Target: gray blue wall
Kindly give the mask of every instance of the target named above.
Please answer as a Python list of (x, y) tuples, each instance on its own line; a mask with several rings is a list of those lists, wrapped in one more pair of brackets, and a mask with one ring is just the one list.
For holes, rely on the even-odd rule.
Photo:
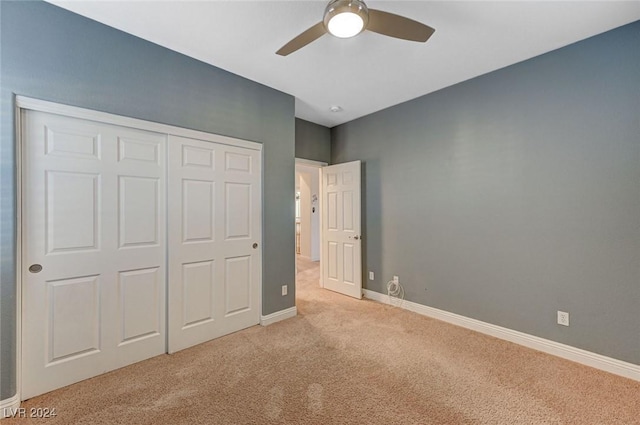
[(0, 180), (0, 249), (1, 253), (0, 286), (0, 400), (12, 397), (16, 391), (15, 358), (15, 222), (15, 171), (13, 94), (18, 94), (111, 113), (260, 142), (264, 144), (263, 315), (294, 306), (294, 290), (286, 297), (280, 296), (280, 285), (287, 284), (294, 289), (294, 238), (292, 228), (294, 213), (291, 195), (294, 191), (294, 99), (290, 96), (97, 23), (43, 2), (14, 2), (2, 0), (0, 4), (1, 34), (1, 63)]
[[(567, 47), (433, 93), (332, 129), (332, 164), (359, 159), (364, 161), (363, 197), (366, 270), (375, 270), (376, 281), (365, 283), (369, 289), (383, 293), (392, 275), (398, 275), (408, 300), (595, 352), (640, 365), (640, 21)], [(570, 328), (556, 325), (556, 310), (570, 312)]]
[(312, 160), (329, 163), (330, 159), (331, 137), (330, 129), (326, 127), (304, 120), (297, 118), (295, 120), (295, 158)]

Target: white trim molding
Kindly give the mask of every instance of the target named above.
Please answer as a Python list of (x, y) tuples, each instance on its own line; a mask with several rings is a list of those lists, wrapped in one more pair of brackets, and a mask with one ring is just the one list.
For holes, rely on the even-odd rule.
[(320, 168), (328, 165), (328, 163), (321, 161), (312, 160), (300, 158), (295, 157), (295, 165), (309, 166), (310, 167)]
[(291, 318), (297, 316), (297, 307), (293, 305), (293, 307), (272, 313), (265, 316), (261, 316), (260, 323), (263, 326), (267, 326), (283, 320)]
[[(13, 407), (19, 407), (22, 399), (21, 387), (22, 383), (22, 278), (22, 266), (23, 246), (22, 242), (23, 228), (23, 141), (24, 132), (21, 108), (17, 104), (17, 99), (14, 103), (15, 118), (15, 137), (14, 144), (15, 148), (16, 174), (16, 249), (16, 273), (15, 277), (16, 293), (16, 317), (16, 360), (15, 364), (16, 378), (16, 395), (12, 398), (7, 400), (16, 400), (17, 405)], [(0, 413), (0, 418), (5, 417), (5, 407)]]
[(391, 302), (388, 296), (371, 290), (363, 289), (363, 295), (368, 299), (386, 304), (392, 305), (429, 317), (508, 341), (549, 354), (585, 365), (634, 380), (640, 381), (640, 366), (560, 343), (510, 329), (477, 320), (453, 313), (405, 300)]
[(229, 145), (243, 147), (249, 149), (262, 151), (263, 147), (262, 143), (225, 136), (191, 129), (134, 118), (78, 107), (41, 100), (19, 95), (16, 95), (15, 100), (17, 108), (56, 114), (87, 120), (144, 130), (171, 135), (178, 136)]
[(0, 400), (0, 419), (11, 417), (16, 415), (20, 406), (20, 397), (18, 393), (12, 397), (4, 400)]

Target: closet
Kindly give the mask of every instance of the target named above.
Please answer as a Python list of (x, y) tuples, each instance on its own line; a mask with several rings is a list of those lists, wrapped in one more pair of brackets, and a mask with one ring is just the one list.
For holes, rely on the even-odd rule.
[(21, 157), (20, 184), (21, 354), (22, 400), (162, 353), (173, 352), (259, 323), (261, 295), (262, 158), (261, 144), (45, 102), (23, 98), (18, 100), (19, 129), (18, 148)]

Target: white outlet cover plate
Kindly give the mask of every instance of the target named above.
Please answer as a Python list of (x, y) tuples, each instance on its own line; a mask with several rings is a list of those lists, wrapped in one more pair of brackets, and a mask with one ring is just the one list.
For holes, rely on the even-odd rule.
[(373, 271), (369, 271), (369, 280), (373, 281), (374, 279), (374, 273)]
[(282, 296), (286, 296), (288, 293), (288, 289), (287, 285), (282, 285)]
[(567, 312), (557, 311), (557, 323), (564, 326), (569, 326), (569, 313)]

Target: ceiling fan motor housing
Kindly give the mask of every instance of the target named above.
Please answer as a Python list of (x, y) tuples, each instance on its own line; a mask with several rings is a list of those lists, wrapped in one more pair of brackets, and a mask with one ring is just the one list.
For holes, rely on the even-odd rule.
[(345, 13), (351, 13), (359, 16), (362, 20), (362, 27), (360, 31), (355, 34), (347, 36), (348, 37), (354, 36), (366, 29), (369, 18), (368, 8), (364, 2), (360, 0), (332, 0), (326, 7), (323, 21), (326, 29), (332, 35), (340, 37), (332, 32), (329, 24), (332, 19), (338, 15)]

